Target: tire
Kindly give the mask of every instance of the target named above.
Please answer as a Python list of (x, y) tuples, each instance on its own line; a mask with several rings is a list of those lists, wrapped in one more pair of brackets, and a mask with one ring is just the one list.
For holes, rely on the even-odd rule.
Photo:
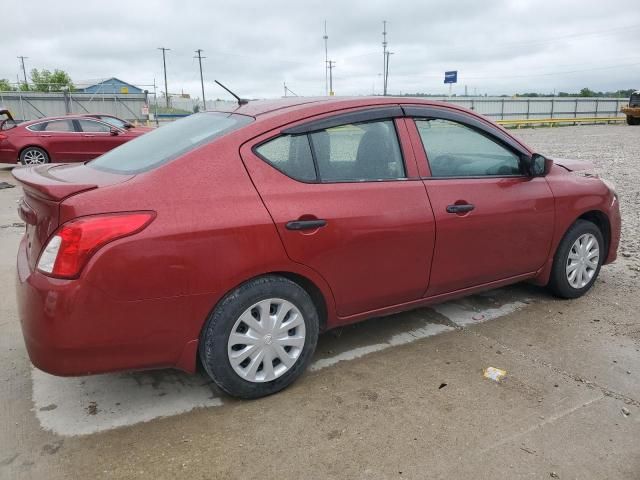
[[(601, 231), (594, 223), (584, 220), (577, 220), (566, 232), (555, 254), (550, 279), (548, 286), (552, 293), (558, 297), (568, 299), (577, 298), (583, 295), (591, 288), (599, 273), (605, 254), (605, 242)], [(597, 248), (597, 258), (594, 256)], [(589, 244), (594, 241), (597, 245)]]
[(49, 156), (47, 152), (41, 148), (37, 147), (26, 147), (20, 154), (19, 161), (24, 165), (30, 165), (45, 164), (50, 162)]
[[(302, 374), (310, 362), (315, 351), (319, 329), (318, 313), (310, 296), (301, 286), (283, 277), (277, 276), (262, 276), (246, 282), (225, 296), (214, 309), (203, 328), (199, 344), (199, 356), (206, 372), (223, 391), (232, 396), (245, 399), (257, 398), (273, 394), (287, 387)], [(284, 325), (285, 329), (277, 328), (278, 324)], [(267, 367), (269, 358), (271, 367)]]
[(629, 115), (626, 116), (628, 126), (629, 125), (639, 125), (640, 123), (640, 118)]

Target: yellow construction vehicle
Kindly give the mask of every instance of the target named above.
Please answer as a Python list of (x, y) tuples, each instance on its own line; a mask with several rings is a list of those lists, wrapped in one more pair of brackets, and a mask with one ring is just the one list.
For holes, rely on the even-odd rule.
[(630, 99), (628, 105), (621, 108), (621, 112), (625, 114), (627, 121), (628, 125), (640, 125), (640, 91), (636, 91), (631, 94)]

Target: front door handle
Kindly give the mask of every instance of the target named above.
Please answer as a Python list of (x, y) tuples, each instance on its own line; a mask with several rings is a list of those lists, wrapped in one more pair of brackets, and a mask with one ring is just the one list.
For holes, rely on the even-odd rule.
[(453, 213), (457, 214), (462, 213), (466, 213), (471, 211), (476, 207), (472, 204), (455, 204), (453, 205), (449, 205), (446, 209), (447, 213)]
[(301, 230), (311, 230), (320, 228), (326, 226), (327, 222), (326, 220), (318, 219), (312, 220), (300, 220), (290, 221), (285, 225), (288, 230), (300, 231)]

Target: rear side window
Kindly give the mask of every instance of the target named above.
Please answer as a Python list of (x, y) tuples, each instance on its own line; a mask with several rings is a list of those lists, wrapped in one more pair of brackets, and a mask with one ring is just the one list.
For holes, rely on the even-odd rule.
[(392, 120), (352, 124), (327, 129), (310, 135), (318, 167), (320, 178), (324, 181), (364, 181), (397, 179), (406, 177), (399, 145), (393, 121)]
[(88, 163), (92, 168), (118, 173), (130, 174), (143, 172), (157, 167), (176, 158), (181, 155), (239, 128), (253, 121), (252, 117), (242, 115), (216, 112), (195, 114), (161, 127), (123, 144)]
[(316, 180), (316, 173), (312, 155), (307, 135), (284, 135), (269, 141), (257, 147), (255, 152), (270, 164), (287, 175), (295, 179), (308, 182)]
[(36, 131), (61, 132), (73, 132), (74, 130), (72, 122), (67, 120), (52, 120), (54, 121), (45, 122), (33, 125), (28, 127), (29, 130)]
[(324, 182), (351, 182), (389, 180), (405, 178), (405, 169), (393, 120), (371, 122), (342, 125), (307, 134), (291, 135), (283, 135), (260, 145), (254, 149), (256, 153), (270, 164), (287, 175), (297, 180), (309, 182), (317, 181)]
[(432, 177), (468, 177), (491, 176), (508, 176), (521, 175), (520, 160), (517, 154), (494, 140), (465, 125), (456, 122), (440, 119), (428, 119), (415, 121), (427, 155)]

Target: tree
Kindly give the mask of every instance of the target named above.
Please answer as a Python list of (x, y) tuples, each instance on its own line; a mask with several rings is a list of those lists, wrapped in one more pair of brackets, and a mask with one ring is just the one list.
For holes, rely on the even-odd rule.
[(597, 93), (585, 87), (580, 90), (579, 96), (584, 97), (591, 97), (598, 96), (595, 94)]
[(57, 92), (67, 88), (73, 92), (74, 86), (69, 75), (62, 70), (56, 69), (52, 72), (46, 69), (39, 70), (34, 68), (31, 72), (31, 78), (35, 91), (39, 91), (48, 92), (48, 91)]
[(0, 91), (14, 91), (15, 89), (16, 88), (12, 86), (7, 79), (0, 79)]

